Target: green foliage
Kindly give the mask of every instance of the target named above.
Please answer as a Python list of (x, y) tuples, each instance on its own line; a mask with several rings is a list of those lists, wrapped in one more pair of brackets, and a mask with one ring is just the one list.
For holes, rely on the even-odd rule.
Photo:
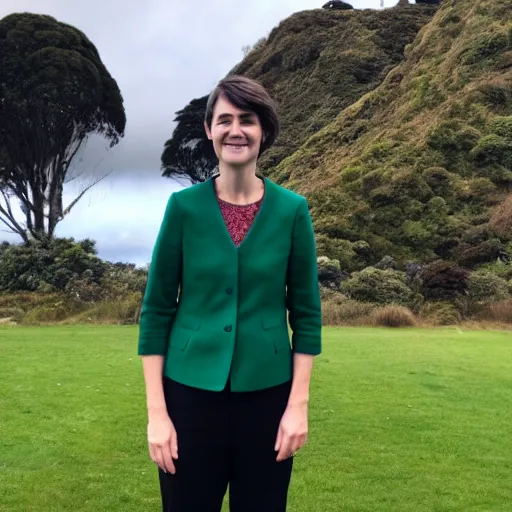
[(26, 245), (1, 244), (0, 249), (0, 292), (14, 292), (29, 291), (42, 293), (63, 292), (72, 300), (80, 302), (93, 302), (118, 299), (135, 292), (143, 293), (146, 285), (147, 271), (143, 269), (137, 269), (131, 264), (105, 262), (96, 256), (95, 242), (89, 239), (76, 242), (71, 238), (61, 238), (36, 242)]
[(500, 253), (505, 250), (505, 245), (498, 239), (495, 238), (472, 245), (463, 243), (458, 247), (456, 255), (457, 262), (462, 266), (468, 268), (474, 268), (478, 265), (490, 262), (495, 262), (498, 258)]
[(395, 303), (403, 305), (408, 304), (412, 297), (413, 293), (406, 283), (406, 276), (404, 272), (392, 270), (380, 270), (372, 267), (368, 267), (359, 272), (354, 272), (349, 279), (343, 282), (340, 287), (340, 291), (355, 300), (383, 304)]
[(486, 34), (475, 41), (471, 41), (471, 46), (461, 54), (461, 63), (464, 65), (471, 65), (486, 66), (495, 61), (496, 57), (509, 47), (507, 34), (499, 32), (498, 33)]
[(459, 323), (462, 319), (461, 315), (454, 304), (446, 301), (440, 301), (436, 302), (427, 302), (422, 305), (419, 312), (419, 317), (422, 321), (426, 321), (435, 325), (443, 326), (448, 325), (453, 325)]
[(434, 150), (441, 152), (445, 159), (445, 166), (449, 169), (463, 175), (467, 173), (461, 171), (461, 159), (464, 159), (466, 154), (473, 148), (481, 136), (480, 132), (474, 128), (463, 124), (457, 120), (449, 120), (442, 122), (430, 130), (426, 141), (428, 146)]
[(318, 234), (316, 238), (317, 248), (317, 253), (322, 256), (326, 256), (331, 259), (336, 261), (340, 266), (340, 271), (347, 272), (364, 268), (372, 258), (372, 253), (369, 244), (364, 241), (349, 242), (349, 240), (332, 238), (322, 234)]
[(498, 301), (510, 298), (510, 295), (507, 281), (504, 279), (487, 271), (480, 270), (471, 273), (468, 279), (468, 287), (469, 297), (474, 301), (481, 302)]
[(503, 138), (507, 140), (512, 141), (512, 116), (496, 116), (490, 124), (489, 131), (493, 134)]
[(497, 164), (512, 167), (512, 141), (495, 134), (490, 134), (479, 140), (475, 147), (471, 150), (471, 154), (479, 165), (488, 165)]
[(40, 242), (35, 241), (27, 245), (12, 245), (5, 247), (0, 254), (0, 291), (10, 292), (25, 291), (40, 291), (42, 287), (50, 286), (57, 290), (63, 290), (69, 280), (75, 275), (80, 275), (88, 269), (97, 283), (106, 269), (106, 264), (93, 254), (84, 250), (84, 246), (78, 244), (71, 238), (69, 239), (57, 239)]

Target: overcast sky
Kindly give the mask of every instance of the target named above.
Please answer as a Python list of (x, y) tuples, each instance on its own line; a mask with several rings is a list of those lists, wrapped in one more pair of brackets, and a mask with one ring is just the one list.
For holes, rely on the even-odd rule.
[[(15, 12), (29, 12), (50, 15), (82, 30), (98, 49), (103, 62), (119, 86), (124, 99), (127, 121), (125, 136), (114, 149), (105, 150), (99, 140), (94, 140), (86, 147), (81, 160), (76, 162), (75, 169), (83, 167), (99, 176), (110, 172), (108, 177), (90, 191), (57, 228), (57, 236), (72, 236), (76, 239), (91, 238), (96, 240), (100, 257), (108, 260), (130, 262), (143, 265), (149, 261), (153, 245), (169, 194), (182, 186), (160, 175), (160, 158), (164, 143), (172, 135), (174, 114), (192, 99), (205, 95), (243, 58), (242, 47), (253, 43), (270, 32), (280, 21), (298, 11), (320, 8), (326, 0), (258, 0), (247, 2), (232, 0), (197, 0), (193, 3), (177, 0), (90, 0), (83, 2), (65, 0), (0, 0), (0, 18)], [(380, 8), (380, 0), (351, 0), (355, 8)], [(79, 191), (83, 183), (70, 185), (65, 189), (65, 204)], [(0, 231), (0, 240), (19, 241), (17, 237)], [(398, 0), (384, 0), (385, 7), (394, 6)]]

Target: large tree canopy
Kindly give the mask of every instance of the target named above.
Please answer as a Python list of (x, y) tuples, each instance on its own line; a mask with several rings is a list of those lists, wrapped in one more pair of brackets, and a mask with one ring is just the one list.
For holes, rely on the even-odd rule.
[[(63, 185), (73, 159), (90, 134), (97, 133), (108, 139), (112, 148), (124, 134), (126, 120), (122, 97), (117, 84), (104, 65), (95, 46), (81, 31), (50, 16), (27, 13), (16, 13), (0, 19), (0, 221), (12, 231), (17, 233), (25, 240), (52, 237), (56, 226), (83, 195), (84, 191), (64, 209), (62, 202)], [(18, 199), (26, 221), (20, 223), (13, 214), (11, 199)]]
[(211, 141), (207, 138), (204, 127), (204, 116), (208, 95), (198, 99), (194, 99), (184, 108), (176, 113), (176, 117), (174, 121), (178, 123), (170, 139), (166, 142), (161, 158), (162, 162), (163, 176), (174, 178), (185, 178), (194, 183), (203, 181), (212, 175), (217, 165), (217, 159)]

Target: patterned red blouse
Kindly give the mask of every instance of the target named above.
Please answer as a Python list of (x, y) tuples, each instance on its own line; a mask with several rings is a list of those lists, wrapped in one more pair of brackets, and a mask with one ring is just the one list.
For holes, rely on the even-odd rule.
[(240, 205), (232, 204), (222, 200), (217, 196), (221, 211), (228, 230), (235, 245), (238, 247), (244, 239), (254, 220), (263, 200), (263, 197), (257, 202), (246, 205)]

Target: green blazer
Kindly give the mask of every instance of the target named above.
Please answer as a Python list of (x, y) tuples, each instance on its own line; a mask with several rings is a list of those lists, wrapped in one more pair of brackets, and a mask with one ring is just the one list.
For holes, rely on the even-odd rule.
[(313, 229), (306, 199), (264, 178), (265, 192), (261, 206), (247, 235), (239, 247), (234, 244), (226, 227), (215, 193), (214, 178), (173, 193), (169, 200), (154, 248), (140, 316), (138, 355), (160, 354), (165, 356), (164, 375), (183, 384), (208, 390), (222, 391), (230, 377), (232, 391), (258, 390), (282, 383), (292, 378), (293, 353), (317, 354), (321, 353), (321, 308), (316, 261), (316, 250)]

